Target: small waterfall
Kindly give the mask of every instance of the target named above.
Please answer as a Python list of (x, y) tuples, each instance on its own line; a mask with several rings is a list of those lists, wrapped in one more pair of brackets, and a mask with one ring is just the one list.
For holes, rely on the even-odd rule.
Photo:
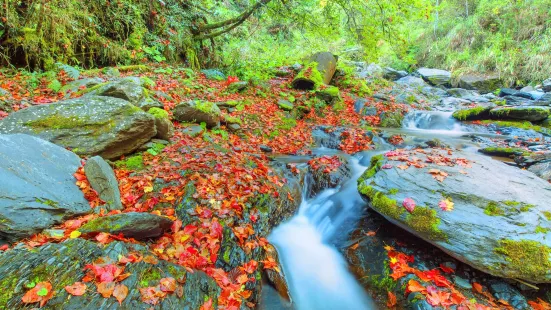
[[(293, 302), (297, 309), (301, 310), (338, 309), (356, 309), (360, 310), (376, 309), (373, 303), (348, 269), (346, 261), (339, 251), (332, 245), (338, 237), (346, 237), (350, 231), (354, 229), (354, 225), (347, 225), (348, 221), (354, 223), (362, 214), (363, 203), (356, 189), (356, 180), (366, 168), (361, 166), (357, 158), (350, 158), (353, 177), (339, 188), (335, 189), (328, 189), (309, 199), (304, 199), (300, 206), (298, 214), (275, 229), (268, 238), (278, 249), (280, 259)], [(306, 185), (303, 195), (309, 192)]]
[(457, 121), (452, 117), (453, 112), (429, 111), (414, 111), (407, 114), (404, 118), (403, 122), (403, 126), (405, 129), (422, 130), (444, 131), (459, 132), (464, 132), (465, 128)]

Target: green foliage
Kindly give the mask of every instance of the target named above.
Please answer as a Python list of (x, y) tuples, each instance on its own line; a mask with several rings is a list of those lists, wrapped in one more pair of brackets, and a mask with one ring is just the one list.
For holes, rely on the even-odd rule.
[(54, 92), (59, 92), (63, 85), (56, 79), (53, 80), (46, 86)]

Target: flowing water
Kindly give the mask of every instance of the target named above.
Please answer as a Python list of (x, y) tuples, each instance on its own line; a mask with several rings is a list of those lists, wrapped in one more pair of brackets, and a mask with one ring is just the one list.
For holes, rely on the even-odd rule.
[[(297, 214), (287, 222), (274, 229), (268, 239), (277, 248), (291, 297), (293, 306), (298, 310), (339, 309), (377, 309), (363, 288), (349, 271), (347, 263), (338, 248), (346, 239), (364, 213), (365, 205), (357, 191), (357, 180), (366, 169), (370, 159), (374, 155), (390, 149), (390, 145), (383, 145), (375, 152), (363, 152), (353, 157), (348, 156), (349, 167), (353, 175), (348, 181), (336, 188), (325, 190), (313, 197), (307, 197), (309, 191), (307, 179), (303, 193), (303, 199)], [(451, 113), (415, 111), (406, 116), (403, 129), (394, 129), (395, 133), (403, 134), (414, 139), (441, 138), (451, 138), (459, 140), (456, 144), (468, 144), (468, 139), (460, 138), (468, 133), (468, 129), (463, 127), (451, 117)], [(314, 151), (323, 155), (346, 155), (337, 151), (322, 148)], [(291, 157), (284, 161), (292, 161)]]

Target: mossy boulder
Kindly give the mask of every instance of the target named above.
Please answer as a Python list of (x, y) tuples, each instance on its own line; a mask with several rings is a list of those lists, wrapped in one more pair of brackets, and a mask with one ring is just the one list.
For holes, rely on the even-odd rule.
[(425, 68), (421, 68), (417, 70), (417, 71), (425, 81), (426, 81), (432, 85), (437, 86), (444, 85), (448, 85), (451, 79), (451, 73), (448, 71), (437, 69)]
[(98, 293), (94, 284), (87, 283), (88, 288), (85, 294), (81, 296), (71, 296), (63, 287), (82, 281), (86, 273), (85, 266), (94, 263), (97, 259), (102, 258), (108, 262), (116, 263), (120, 257), (127, 256), (131, 253), (138, 253), (143, 256), (154, 255), (144, 245), (124, 243), (117, 241), (111, 243), (105, 247), (100, 247), (95, 243), (82, 239), (71, 239), (61, 243), (49, 243), (39, 248), (30, 249), (21, 246), (0, 255), (0, 271), (4, 275), (0, 281), (3, 289), (0, 293), (0, 309), (25, 309), (20, 300), (27, 290), (26, 286), (43, 281), (51, 282), (55, 296), (47, 302), (44, 309), (135, 309), (142, 310), (151, 309), (151, 305), (143, 302), (139, 289), (145, 286), (157, 286), (161, 278), (186, 279), (183, 283), (184, 298), (180, 298), (175, 294), (169, 294), (155, 306), (161, 309), (199, 309), (206, 299), (212, 298), (216, 308), (217, 297), (221, 291), (214, 280), (201, 271), (189, 272), (183, 267), (161, 260), (155, 265), (143, 262), (126, 264), (125, 271), (131, 275), (120, 283), (128, 287), (128, 294), (121, 304), (114, 298), (104, 298)]
[(488, 119), (489, 117), (489, 112), (491, 109), (491, 107), (478, 106), (473, 108), (463, 109), (455, 111), (452, 115), (455, 119), (462, 121), (468, 121), (477, 120)]
[(327, 87), (320, 89), (316, 91), (316, 96), (327, 104), (332, 105), (338, 102), (342, 101), (339, 88), (334, 86), (327, 86)]
[(277, 103), (278, 107), (283, 110), (286, 111), (292, 111), (294, 108), (294, 104), (292, 103), (288, 100), (283, 99), (279, 99)]
[(155, 118), (124, 100), (110, 97), (98, 96), (89, 96), (45, 105), (33, 106), (11, 114), (0, 122), (0, 133), (22, 133), (33, 135), (70, 149), (77, 154), (91, 156), (98, 155), (107, 159), (113, 159), (132, 152), (148, 141), (157, 134), (155, 127)]
[(174, 127), (169, 117), (169, 114), (164, 109), (153, 107), (148, 110), (148, 113), (155, 117), (155, 125), (157, 132), (156, 138), (165, 140), (169, 140), (174, 134)]
[(480, 92), (478, 93), (484, 94), (493, 92), (498, 89), (503, 88), (504, 83), (500, 76), (496, 74), (482, 75), (466, 74), (461, 76), (459, 82), (459, 87), (470, 90), (476, 90)]
[(216, 127), (220, 125), (221, 112), (219, 107), (215, 103), (207, 101), (199, 100), (194, 100), (182, 103), (176, 106), (173, 111), (173, 117), (177, 120), (181, 122), (187, 122), (200, 124), (204, 122), (208, 128)]
[(227, 87), (226, 91), (230, 93), (236, 93), (245, 91), (249, 86), (249, 83), (246, 81), (240, 81), (232, 83)]
[[(548, 254), (551, 248), (551, 224), (545, 217), (551, 210), (548, 202), (551, 197), (551, 185), (533, 174), (510, 166), (482, 155), (453, 151), (450, 156), (447, 149), (425, 149), (424, 152), (411, 151), (407, 154), (388, 153), (374, 158), (369, 169), (358, 179), (358, 190), (371, 208), (398, 226), (436, 246), (455, 258), (491, 275), (507, 278), (516, 278), (535, 283), (551, 283), (551, 258)], [(416, 158), (427, 166), (420, 168), (410, 167), (404, 170), (400, 158)], [(403, 205), (406, 198), (410, 198), (417, 204), (413, 210), (408, 211)], [(437, 165), (435, 158), (448, 158), (451, 164)], [(540, 252), (535, 258), (523, 259), (523, 250), (527, 253)], [(441, 207), (445, 201), (453, 203), (453, 209), (446, 211)], [(433, 175), (446, 177), (439, 181)]]
[(149, 213), (131, 212), (106, 216), (95, 219), (82, 226), (79, 230), (82, 233), (93, 233), (106, 232), (115, 235), (122, 234), (126, 237), (130, 238), (141, 239), (155, 238), (160, 236), (171, 227), (172, 221), (166, 217), (161, 216)]
[(78, 187), (73, 175), (80, 165), (80, 159), (75, 154), (56, 145), (38, 138), (22, 134), (0, 135), (0, 190), (0, 242), (5, 241), (13, 242), (31, 235), (71, 217), (91, 212), (91, 208)]
[(148, 111), (151, 107), (163, 108), (163, 105), (158, 101), (150, 97), (150, 91), (146, 88), (151, 85), (151, 80), (147, 78), (131, 77), (126, 77), (124, 78), (104, 83), (98, 84), (86, 90), (85, 88), (86, 96), (103, 96), (117, 98), (125, 100), (145, 111)]
[(70, 82), (63, 86), (60, 90), (60, 92), (65, 94), (69, 96), (70, 94), (77, 93), (83, 90), (84, 89), (88, 89), (105, 82), (104, 80), (98, 77), (93, 77), (95, 78), (86, 78), (77, 80)]
[(487, 155), (493, 156), (510, 157), (516, 155), (522, 155), (529, 154), (530, 152), (524, 149), (519, 148), (501, 147), (488, 147), (480, 149), (479, 148), (479, 153), (480, 152)]
[(204, 69), (200, 71), (205, 75), (205, 77), (210, 80), (222, 81), (226, 79), (226, 75), (220, 71), (215, 69)]
[(497, 107), (490, 110), (489, 113), (490, 117), (494, 119), (511, 119), (525, 121), (542, 121), (548, 118), (550, 114), (550, 110), (549, 107), (535, 106), (505, 106), (501, 107)]
[(380, 125), (381, 127), (390, 128), (401, 128), (404, 117), (404, 115), (402, 111), (394, 111), (392, 112), (388, 111), (380, 114)]
[(313, 90), (324, 84), (328, 85), (331, 81), (336, 70), (337, 59), (331, 52), (320, 52), (313, 55), (307, 60), (307, 63), (304, 67), (296, 76), (291, 83), (294, 89)]

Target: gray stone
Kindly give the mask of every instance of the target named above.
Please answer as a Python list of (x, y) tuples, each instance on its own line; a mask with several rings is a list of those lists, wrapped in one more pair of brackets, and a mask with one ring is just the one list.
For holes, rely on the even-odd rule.
[(247, 81), (238, 81), (240, 82), (235, 82), (230, 84), (227, 88), (227, 92), (233, 93), (242, 92), (248, 88), (249, 84)]
[(495, 119), (510, 119), (530, 121), (541, 121), (546, 119), (550, 115), (550, 111), (548, 107), (534, 106), (519, 106), (511, 107), (505, 106), (507, 107), (498, 107), (494, 108), (489, 112), (491, 117)]
[(372, 106), (370, 107), (365, 107), (361, 112), (363, 116), (374, 116), (378, 114), (378, 111), (376, 107)]
[(86, 78), (73, 81), (68, 83), (60, 89), (61, 94), (62, 93), (67, 93), (67, 95), (70, 95), (71, 93), (75, 93), (84, 88), (90, 88), (97, 85), (105, 82), (104, 80), (98, 77), (93, 77), (95, 78)]
[(138, 239), (138, 240), (158, 237), (171, 228), (172, 221), (166, 217), (156, 215), (151, 213), (129, 212), (102, 217), (92, 220), (78, 229), (82, 234), (93, 233), (106, 232), (114, 235), (123, 234), (125, 237)]
[(535, 164), (530, 166), (527, 170), (533, 173), (539, 177), (543, 179), (551, 182), (551, 161), (542, 161), (544, 162), (539, 162)]
[(467, 74), (460, 77), (459, 87), (474, 90), (478, 90), (482, 94), (490, 93), (494, 91), (503, 87), (504, 85), (502, 79), (497, 74), (487, 75), (477, 75)]
[(192, 126), (187, 127), (183, 129), (182, 128), (182, 133), (192, 137), (195, 137), (203, 133), (204, 130), (202, 126), (198, 125), (194, 125)]
[(551, 78), (549, 78), (542, 82), (542, 90), (545, 92), (551, 92)]
[(417, 71), (424, 80), (435, 86), (445, 85), (449, 84), (449, 83), (451, 79), (451, 73), (448, 71), (437, 69), (425, 68), (421, 68), (417, 70)]
[(194, 100), (182, 103), (181, 103), (173, 109), (173, 118), (181, 122), (187, 122), (201, 124), (203, 121), (209, 129), (220, 125), (220, 120), (221, 112), (218, 106), (214, 103), (206, 101), (198, 100)]
[(402, 78), (407, 76), (409, 74), (405, 71), (400, 71), (389, 67), (385, 67), (383, 70), (383, 78), (384, 78), (391, 81), (395, 81)]
[[(550, 265), (551, 238), (551, 223), (545, 219), (544, 214), (551, 211), (551, 207), (548, 202), (551, 198), (551, 185), (533, 174), (481, 155), (456, 151), (450, 156), (446, 149), (425, 149), (425, 154), (418, 152), (404, 156), (410, 158), (417, 157), (420, 163), (427, 163), (426, 167), (420, 168), (409, 167), (406, 171), (398, 168), (404, 162), (393, 160), (400, 157), (383, 157), (379, 160), (373, 160), (371, 168), (359, 179), (359, 190), (371, 207), (391, 222), (434, 245), (458, 260), (482, 271), (499, 277), (520, 279), (534, 283), (551, 283)], [(453, 165), (440, 165), (428, 163), (428, 155), (432, 158), (446, 157)], [(407, 197), (413, 199), (416, 205), (415, 210), (411, 214), (401, 205)], [(444, 199), (450, 199), (454, 204), (453, 210), (444, 211), (438, 206)], [(470, 167), (458, 164), (460, 158), (468, 158)], [(441, 176), (444, 172), (447, 176), (441, 181), (436, 180), (432, 175)], [(380, 169), (381, 165), (387, 165), (388, 169)], [(538, 225), (543, 231), (536, 232)]]
[(79, 188), (73, 175), (80, 166), (80, 159), (75, 154), (56, 145), (38, 138), (22, 134), (0, 135), (0, 190), (0, 240), (13, 241), (27, 237), (73, 216), (85, 214), (91, 212), (90, 205)]
[[(129, 289), (128, 294), (121, 304), (114, 298), (103, 298), (96, 290), (96, 285), (87, 282), (88, 290), (83, 296), (72, 296), (64, 289), (65, 285), (71, 285), (76, 282), (82, 281), (87, 272), (84, 266), (94, 263), (98, 258), (103, 258), (110, 263), (117, 263), (120, 257), (127, 257), (131, 253), (137, 253), (141, 256), (156, 256), (146, 246), (115, 241), (104, 247), (99, 247), (96, 243), (80, 238), (67, 240), (61, 243), (48, 243), (38, 248), (19, 247), (0, 255), (0, 271), (4, 278), (3, 289), (0, 293), (2, 304), (6, 309), (16, 309), (38, 307), (38, 303), (33, 305), (23, 306), (21, 300), (26, 291), (25, 285), (42, 281), (51, 281), (54, 295), (45, 306), (46, 309), (81, 309), (85, 310), (100, 309), (129, 309), (142, 310), (151, 309), (152, 305), (143, 302), (139, 289), (144, 286), (149, 286), (153, 287), (159, 285), (160, 278), (172, 278), (182, 281), (184, 299), (179, 297), (176, 293), (169, 294), (164, 298), (160, 299), (155, 308), (162, 309), (199, 309), (204, 302), (204, 296), (219, 296), (221, 290), (214, 280), (201, 271), (189, 272), (183, 267), (160, 259), (157, 264), (153, 265), (145, 262), (132, 263), (126, 264), (124, 272), (131, 275), (120, 282)], [(213, 304), (216, 309), (217, 299), (213, 297)]]
[(91, 157), (93, 158), (88, 159), (84, 167), (84, 170), (88, 180), (93, 189), (97, 192), (102, 200), (106, 202), (108, 210), (122, 210), (123, 208), (121, 201), (120, 193), (116, 177), (110, 165), (102, 158), (98, 156)]
[(204, 69), (200, 71), (205, 75), (206, 78), (210, 80), (214, 80), (221, 81), (226, 79), (226, 76), (221, 71), (214, 69)]
[(525, 86), (527, 87), (522, 87), (524, 88), (520, 89), (520, 92), (524, 92), (529, 93), (536, 90), (534, 87), (530, 86)]
[(124, 100), (115, 98), (100, 96), (90, 96), (44, 105), (33, 106), (11, 114), (0, 122), (0, 133), (23, 133), (36, 136), (67, 148), (78, 154), (91, 156), (98, 155), (107, 159), (113, 159), (132, 152), (156, 135), (155, 121), (153, 116), (141, 110)]
[(427, 85), (423, 79), (421, 78), (411, 76), (407, 76), (405, 77), (400, 79), (396, 81), (397, 84), (407, 86), (409, 87), (422, 89), (422, 88), (427, 86)]
[(288, 100), (283, 99), (279, 99), (277, 103), (278, 107), (283, 110), (286, 111), (291, 111), (294, 109), (294, 105)]
[(463, 89), (461, 88), (451, 88), (447, 90), (448, 94), (451, 96), (458, 98), (470, 100), (469, 98), (477, 96), (479, 96), (479, 95), (476, 91)]
[(232, 123), (227, 125), (228, 130), (232, 132), (237, 132), (241, 130), (241, 126), (240, 125), (235, 123)]
[(516, 95), (518, 92), (517, 90), (509, 88), (501, 88), (499, 93), (499, 97), (512, 96)]
[(496, 299), (505, 301), (515, 309), (520, 309), (525, 310), (532, 309), (528, 304), (526, 298), (516, 289), (510, 285), (506, 283), (501, 282), (497, 282), (490, 285), (490, 290)]
[(138, 107), (144, 111), (150, 111), (148, 110), (155, 107), (156, 108), (164, 109), (164, 105), (162, 103), (155, 99), (151, 98), (144, 98), (142, 99), (134, 105)]
[(142, 84), (141, 78), (135, 77), (127, 77), (122, 79), (110, 82), (104, 86), (100, 87), (97, 92), (93, 92), (94, 95), (107, 96), (126, 100), (135, 105), (137, 105), (142, 99), (146, 97), (146, 91)]
[(454, 281), (454, 284), (459, 287), (465, 289), (470, 289), (472, 288), (472, 284), (467, 280), (460, 277), (456, 275), (453, 275), (452, 277)]
[(359, 98), (355, 100), (354, 105), (354, 109), (356, 113), (360, 113), (364, 107), (368, 100), (363, 98)]

